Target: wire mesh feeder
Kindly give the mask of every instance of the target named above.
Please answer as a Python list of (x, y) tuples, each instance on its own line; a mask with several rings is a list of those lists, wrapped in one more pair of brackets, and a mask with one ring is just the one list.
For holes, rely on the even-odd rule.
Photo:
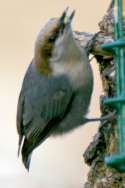
[(105, 162), (107, 165), (108, 166), (114, 168), (120, 172), (125, 172), (125, 44), (123, 26), (123, 7), (125, 3), (125, 0), (115, 0), (113, 1), (114, 5), (114, 9), (115, 23), (114, 27), (115, 35), (115, 41), (109, 44), (106, 44), (102, 45), (102, 48), (106, 50), (112, 51), (112, 52), (114, 56), (115, 66), (116, 76), (115, 74), (116, 84), (116, 96), (112, 98), (107, 98), (109, 99), (104, 100), (104, 104), (109, 105), (115, 108), (116, 108), (117, 114), (117, 121), (118, 141), (118, 152), (115, 154), (110, 156), (106, 156), (105, 158)]

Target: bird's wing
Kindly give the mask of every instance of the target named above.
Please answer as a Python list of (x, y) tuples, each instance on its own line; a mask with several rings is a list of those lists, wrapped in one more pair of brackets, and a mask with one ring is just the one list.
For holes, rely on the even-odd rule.
[[(24, 96), (20, 95), (19, 100), (18, 106), (17, 125), (18, 132), (21, 139), (22, 141), (22, 136), (24, 135), (25, 137), (23, 145), (22, 150), (23, 161), (26, 168), (29, 168), (30, 156), (30, 155), (35, 148), (46, 139), (54, 127), (59, 123), (56, 122), (61, 121), (61, 120), (67, 111), (68, 109), (68, 105), (70, 104), (72, 96), (72, 89), (70, 84), (67, 78), (63, 77), (61, 78), (57, 78), (51, 79), (44, 85), (41, 83), (29, 88), (28, 92), (23, 95)], [(20, 149), (21, 142), (20, 143), (19, 147)]]

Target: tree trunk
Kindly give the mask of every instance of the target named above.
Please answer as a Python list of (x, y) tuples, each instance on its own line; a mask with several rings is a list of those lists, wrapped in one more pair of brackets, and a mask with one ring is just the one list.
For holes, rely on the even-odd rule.
[[(98, 131), (93, 140), (88, 147), (83, 155), (84, 157), (85, 162), (90, 166), (90, 170), (88, 175), (88, 179), (84, 186), (84, 188), (124, 188), (125, 186), (125, 174), (118, 173), (115, 169), (112, 169), (106, 166), (104, 162), (104, 157), (111, 154), (115, 153), (117, 150), (117, 134), (116, 127), (117, 129), (116, 120), (114, 119), (112, 120), (101, 123)], [(103, 18), (101, 22), (99, 24), (100, 32), (95, 35), (82, 32), (82, 33), (78, 32), (74, 32), (75, 38), (80, 42), (81, 46), (83, 46), (87, 48), (88, 52), (93, 54), (95, 57), (99, 65), (99, 68), (103, 86), (104, 94), (100, 99), (104, 97), (111, 97), (114, 95), (115, 87), (115, 72), (113, 59), (112, 54), (109, 53), (102, 50), (100, 46), (105, 43), (109, 42), (109, 43), (113, 41), (113, 37), (114, 33), (113, 29), (114, 27), (113, 5), (113, 1), (112, 1), (106, 14)], [(103, 100), (100, 100), (100, 104), (101, 111), (103, 116), (112, 111), (114, 110), (104, 105), (103, 105), (101, 101)]]

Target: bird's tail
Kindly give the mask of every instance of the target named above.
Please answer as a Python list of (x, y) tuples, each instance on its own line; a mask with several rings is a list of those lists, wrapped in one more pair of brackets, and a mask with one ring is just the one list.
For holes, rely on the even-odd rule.
[(25, 137), (22, 148), (22, 160), (27, 170), (29, 171), (30, 164), (31, 158), (32, 153), (34, 149), (40, 145), (40, 144), (44, 142), (44, 140), (48, 138), (49, 134), (51, 133), (53, 129), (57, 124), (57, 122), (61, 119), (54, 119), (52, 120), (46, 125), (44, 129), (40, 126), (34, 127), (30, 133), (27, 137)]
[(31, 160), (32, 151), (30, 146), (31, 146), (27, 139), (25, 138), (22, 149), (22, 160), (26, 169), (29, 171), (30, 164)]

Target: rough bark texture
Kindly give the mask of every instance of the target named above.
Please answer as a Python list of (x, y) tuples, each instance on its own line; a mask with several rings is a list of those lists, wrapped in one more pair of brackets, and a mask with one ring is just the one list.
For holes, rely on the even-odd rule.
[[(90, 166), (90, 171), (88, 175), (88, 181), (85, 183), (84, 188), (125, 188), (125, 174), (121, 174), (116, 171), (116, 170), (108, 168), (107, 167), (104, 162), (104, 157), (107, 155), (113, 154), (117, 149), (117, 142), (116, 121), (114, 118), (114, 120), (101, 123), (98, 131), (93, 140), (88, 147), (83, 155), (84, 157), (85, 162)], [(99, 99), (101, 99), (104, 97), (111, 97), (114, 95), (115, 89), (115, 83), (114, 79), (115, 71), (112, 54), (106, 52), (102, 50), (100, 46), (105, 43), (113, 41), (113, 37), (114, 33), (113, 28), (114, 21), (113, 12), (113, 3), (111, 3), (109, 9), (108, 9), (106, 14), (103, 18), (101, 22), (99, 23), (99, 27), (100, 31), (96, 34), (94, 38), (92, 37), (95, 35), (82, 32), (82, 33), (78, 32), (74, 32), (75, 38), (80, 42), (81, 46), (86, 46), (87, 50), (88, 48), (89, 53), (91, 52), (95, 57), (99, 65), (100, 72), (104, 91), (104, 95)], [(103, 100), (100, 100), (102, 116), (113, 110), (113, 109), (103, 105), (101, 101)]]

